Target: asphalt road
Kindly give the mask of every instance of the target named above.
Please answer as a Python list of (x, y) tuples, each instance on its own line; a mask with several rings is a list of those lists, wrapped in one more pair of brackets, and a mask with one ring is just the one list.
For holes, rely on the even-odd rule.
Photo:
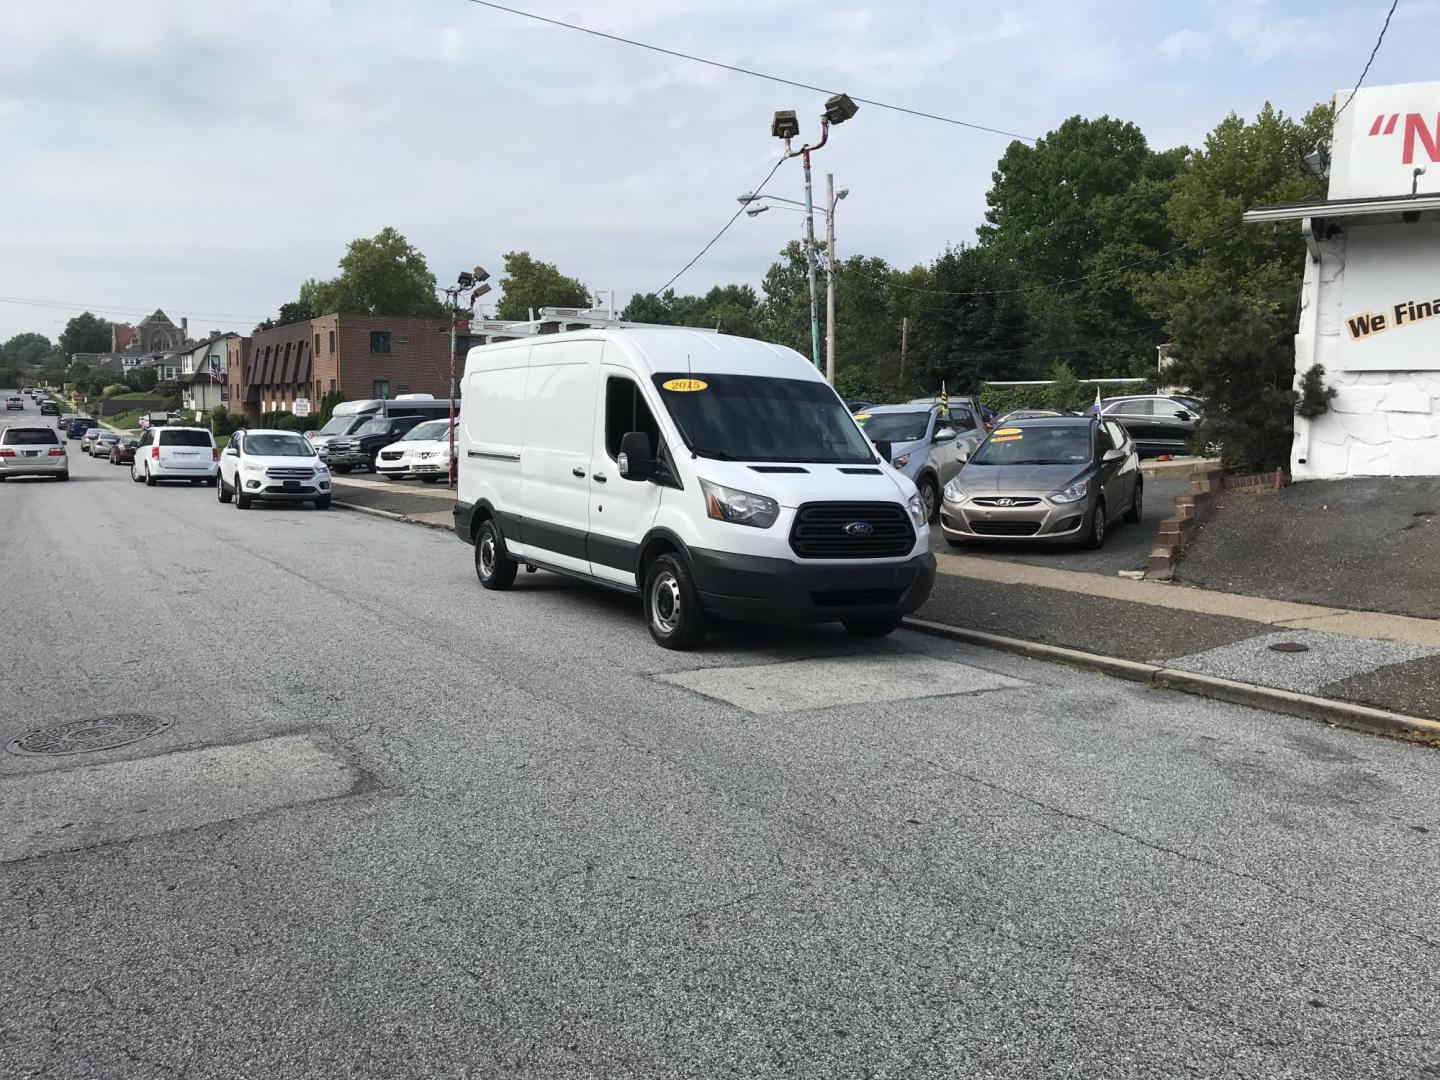
[(36, 727), (120, 712), (154, 715), (170, 725), (127, 747), (62, 756), (0, 756), (0, 1075), (20, 1077), (875, 1077), (1222, 1077), (1387, 1078), (1415, 1076), (1440, 1045), (1440, 937), (1429, 918), (1440, 873), (1440, 754), (904, 633), (869, 643), (832, 631), (725, 630), (702, 652), (677, 655), (653, 647), (630, 600), (540, 573), (503, 595), (479, 590), (464, 545), (443, 533), (334, 510), (220, 506), (210, 488), (133, 486), (123, 470), (76, 456), (71, 483), (12, 481), (0, 486), (5, 648), (0, 651), (0, 746)]

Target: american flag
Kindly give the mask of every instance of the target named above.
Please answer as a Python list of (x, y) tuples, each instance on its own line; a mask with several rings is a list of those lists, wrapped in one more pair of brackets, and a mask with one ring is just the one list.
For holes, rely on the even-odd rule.
[(221, 364), (220, 356), (213, 355), (208, 358), (209, 372), (211, 378), (213, 382), (224, 382), (223, 377), (220, 370)]

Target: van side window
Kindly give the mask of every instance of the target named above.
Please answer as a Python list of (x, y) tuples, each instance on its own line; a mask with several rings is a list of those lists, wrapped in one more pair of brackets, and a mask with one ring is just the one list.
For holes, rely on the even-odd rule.
[(660, 445), (659, 428), (637, 385), (628, 378), (612, 376), (607, 379), (606, 390), (605, 440), (607, 454), (612, 459), (618, 459), (622, 437), (628, 432), (635, 431), (645, 432), (658, 452)]

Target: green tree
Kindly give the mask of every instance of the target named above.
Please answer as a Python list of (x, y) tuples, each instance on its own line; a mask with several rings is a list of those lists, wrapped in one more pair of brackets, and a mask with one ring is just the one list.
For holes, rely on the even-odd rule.
[(125, 374), (125, 380), (127, 384), (133, 391), (146, 392), (153, 391), (160, 377), (155, 367), (141, 367), (132, 369)]
[(69, 320), (59, 338), (59, 347), (66, 357), (79, 353), (92, 353), (109, 351), (112, 342), (110, 326), (108, 322), (89, 312), (85, 312)]
[(392, 227), (386, 227), (374, 237), (352, 240), (338, 264), (340, 275), (327, 281), (311, 279), (302, 284), (297, 300), (281, 306), (277, 320), (264, 320), (256, 330), (334, 312), (345, 314), (438, 317), (445, 311), (436, 294), (436, 281), (423, 255)]
[(1260, 228), (1241, 225), (1241, 215), (1247, 207), (1324, 198), (1324, 181), (1304, 173), (1299, 166), (1301, 157), (1329, 132), (1332, 111), (1328, 105), (1316, 105), (1298, 123), (1267, 103), (1252, 123), (1230, 113), (1207, 137), (1202, 149), (1176, 181), (1166, 210), (1175, 245), (1190, 245), (1189, 249), (1150, 276), (1141, 289), (1150, 310), (1163, 318), (1180, 315), (1219, 291), (1230, 292), (1258, 307), (1270, 303), (1277, 295), (1298, 296), (1304, 264), (1304, 245), (1298, 228)]
[(0, 346), (0, 359), (6, 360), (21, 368), (28, 368), (40, 364), (51, 350), (52, 346), (48, 338), (38, 333), (22, 333), (14, 336)]
[(588, 307), (591, 301), (590, 292), (581, 281), (561, 274), (555, 265), (534, 259), (528, 252), (508, 252), (503, 259), (504, 272), (499, 284), (503, 294), (497, 306), (497, 317), (503, 320), (520, 321), (528, 319), (530, 311), (546, 307)]
[(974, 392), (985, 379), (1025, 377), (1028, 373), (1026, 353), (1028, 322), (1024, 307), (1014, 291), (1016, 277), (987, 249), (962, 246), (947, 249), (929, 267), (927, 291), (917, 295), (912, 308), (909, 359), (906, 378), (908, 389), (938, 392), (943, 382), (950, 391)]
[(1222, 459), (1226, 465), (1252, 469), (1270, 469), (1288, 464), (1293, 435), (1294, 371), (1292, 300), (1287, 304), (1260, 305), (1228, 291), (1195, 300), (1172, 321), (1175, 363), (1173, 378), (1207, 403), (1199, 439), (1223, 444)]

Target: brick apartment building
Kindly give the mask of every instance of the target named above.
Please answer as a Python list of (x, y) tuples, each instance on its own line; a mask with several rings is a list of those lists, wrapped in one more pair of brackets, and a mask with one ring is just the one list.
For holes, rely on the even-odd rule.
[[(315, 410), (326, 393), (338, 389), (347, 400), (393, 397), (404, 393), (429, 393), (439, 397), (447, 394), (450, 367), (448, 319), (440, 318), (389, 317), (333, 314), (257, 332), (248, 341), (248, 356), (229, 364), (231, 409), (242, 408), (253, 421), (263, 412), (290, 410), (297, 396), (308, 398)], [(462, 353), (469, 342), (460, 342)]]

